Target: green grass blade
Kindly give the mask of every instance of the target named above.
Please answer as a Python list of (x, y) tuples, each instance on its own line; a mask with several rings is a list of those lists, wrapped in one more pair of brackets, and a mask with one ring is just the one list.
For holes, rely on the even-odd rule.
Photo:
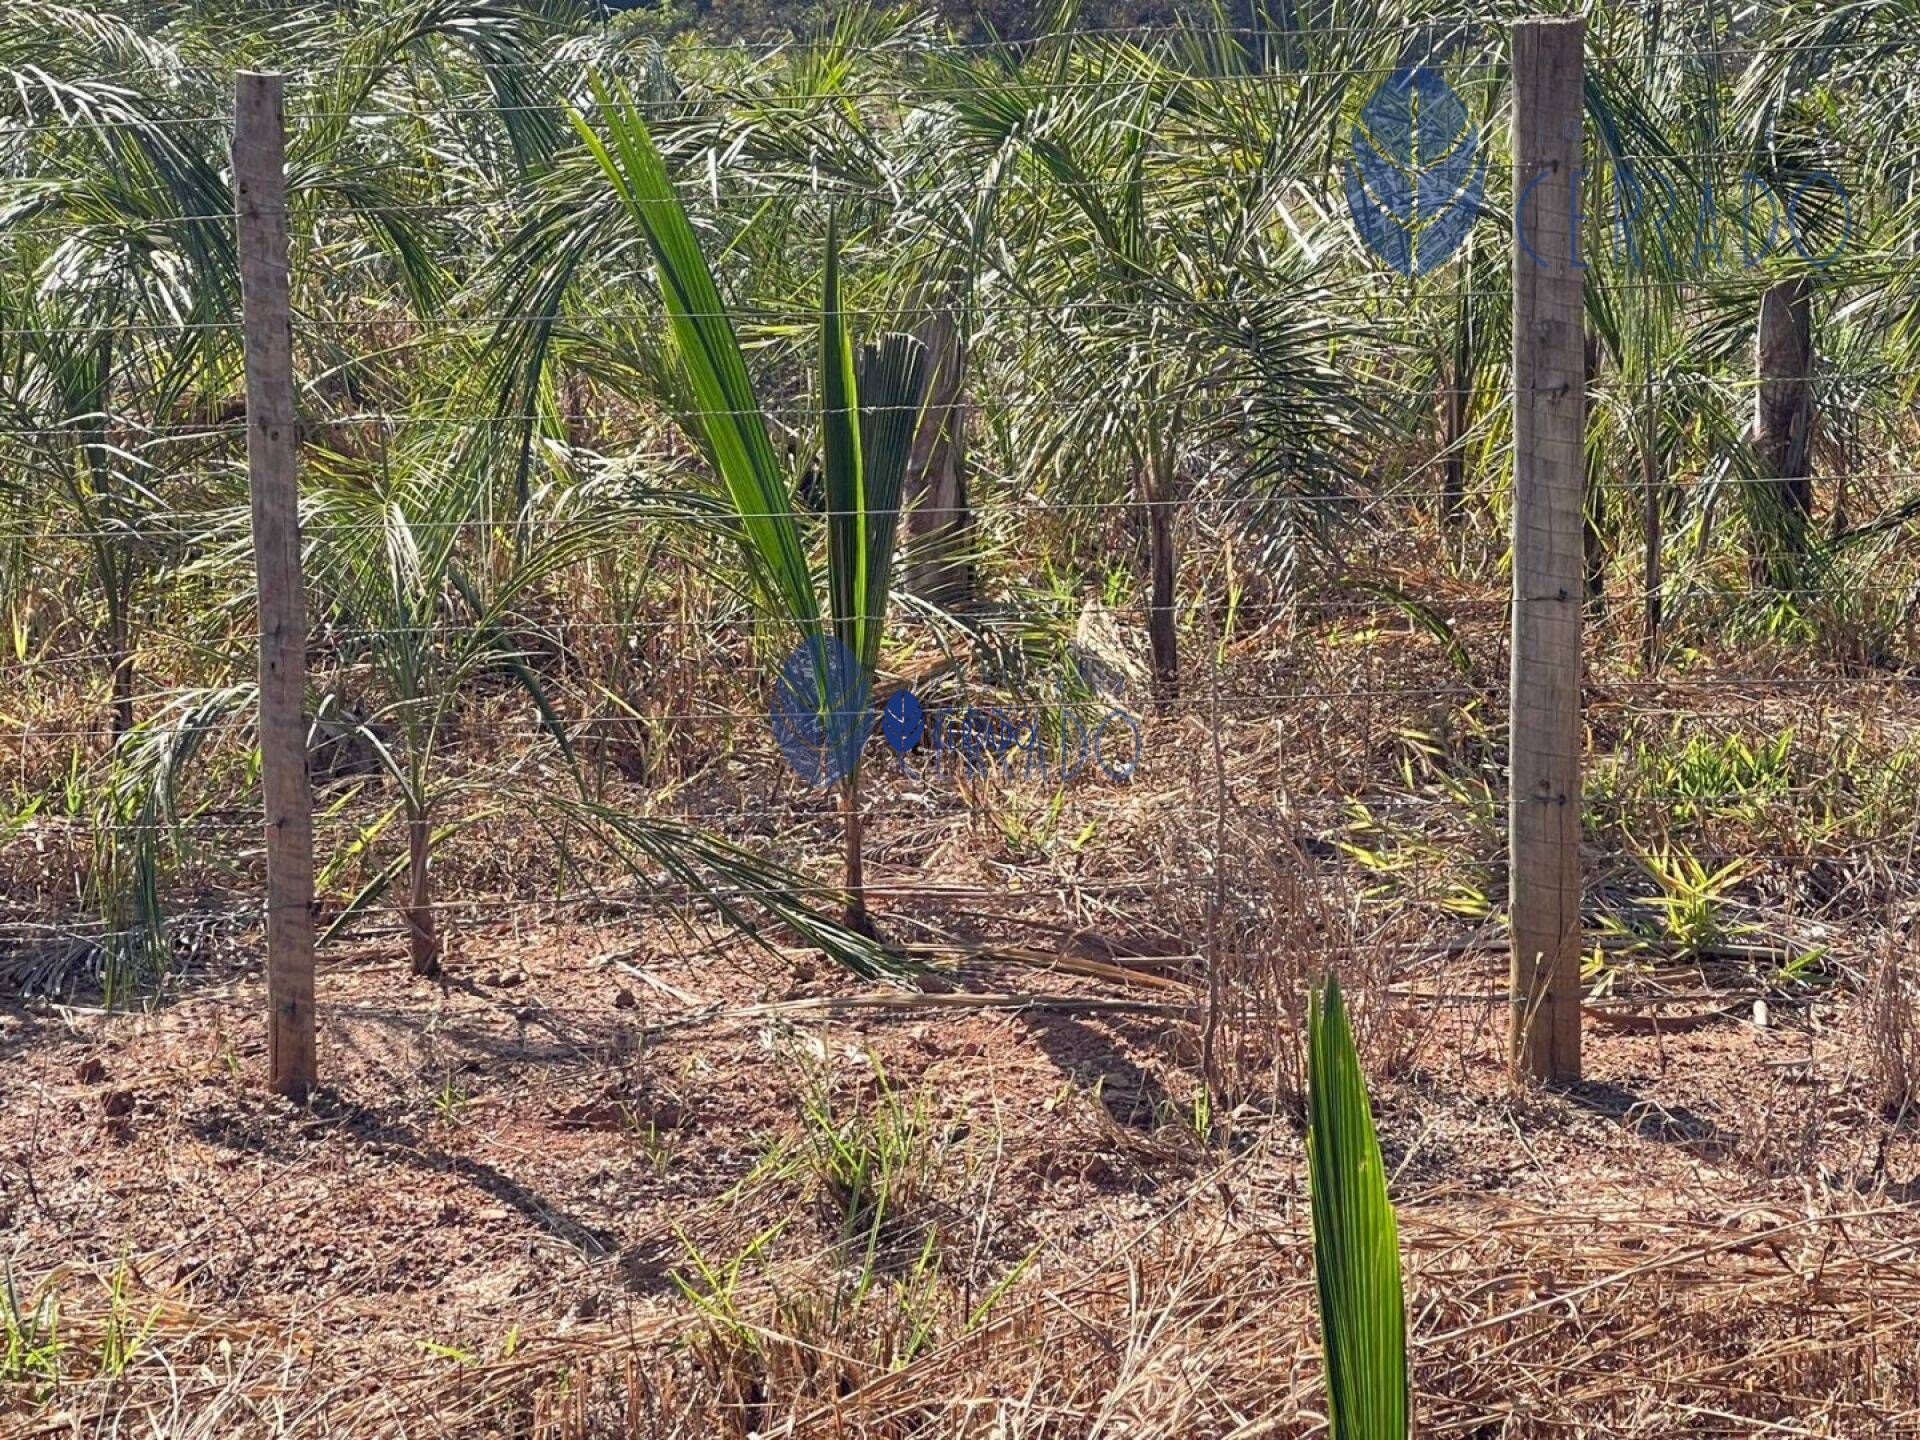
[(1312, 1002), (1309, 1019), (1309, 1179), (1315, 1266), (1323, 1333), (1330, 1428), (1333, 1440), (1401, 1440), (1410, 1432), (1405, 1317), (1396, 1222), (1363, 1078), (1337, 981), (1330, 979), (1323, 995)]

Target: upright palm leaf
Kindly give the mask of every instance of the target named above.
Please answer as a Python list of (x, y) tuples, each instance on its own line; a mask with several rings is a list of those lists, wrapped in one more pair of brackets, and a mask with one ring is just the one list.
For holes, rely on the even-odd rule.
[(863, 582), (859, 591), (865, 619), (855, 651), (864, 673), (871, 675), (877, 665), (890, 585), (906, 476), (928, 393), (929, 352), (917, 337), (895, 332), (864, 348), (859, 373), (863, 474), (862, 506)]
[(640, 228), (655, 258), (662, 295), (697, 410), (692, 428), (703, 441), (735, 507), (758, 577), (808, 639), (819, 632), (820, 610), (784, 473), (771, 441), (732, 322), (661, 155), (633, 101), (622, 93), (617, 100), (597, 78), (593, 85), (606, 140), (579, 115), (573, 121), (627, 212)]
[(821, 328), (823, 467), (827, 507), (829, 605), (835, 635), (869, 678), (878, 662), (906, 469), (919, 420), (925, 375), (926, 347), (912, 336), (894, 332), (862, 350), (857, 368), (851, 338), (844, 322), (837, 227), (829, 225)]
[(1332, 1440), (1398, 1440), (1408, 1434), (1408, 1384), (1404, 1307), (1395, 1214), (1388, 1195), (1382, 1157), (1370, 1116), (1367, 1092), (1337, 981), (1330, 979), (1323, 994), (1311, 1003), (1309, 1021), (1309, 1179), (1316, 1276), (1323, 1334)]
[(828, 589), (834, 634), (849, 655), (861, 658), (865, 616), (867, 551), (864, 466), (858, 408), (858, 381), (851, 337), (846, 325), (841, 285), (837, 224), (830, 221), (824, 265), (822, 312), (820, 324), (822, 469), (827, 507)]

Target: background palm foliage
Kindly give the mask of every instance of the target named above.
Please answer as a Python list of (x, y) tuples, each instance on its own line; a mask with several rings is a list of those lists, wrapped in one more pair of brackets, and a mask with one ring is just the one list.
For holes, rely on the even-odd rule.
[[(7, 780), (14, 824), (150, 789), (155, 755), (192, 755), (134, 856), (109, 828), (79, 882), (36, 900), (50, 916), (92, 911), (157, 954), (169, 897), (239, 882), (250, 859), (153, 837), (169, 825), (235, 825), (251, 769), (243, 720), (215, 723), (202, 698), (240, 693), (251, 660), (226, 116), (232, 69), (270, 64), (292, 76), (290, 176), (319, 759), (341, 771), (329, 903), (351, 918), (399, 879), (422, 969), (439, 950), (429, 872), (514, 789), (625, 846), (638, 812), (659, 822), (640, 859), (701, 830), (682, 790), (764, 732), (768, 676), (795, 642), (831, 632), (885, 685), (940, 663), (1027, 685), (1089, 604), (1118, 610), (1144, 637), (1155, 700), (1177, 707), (1211, 638), (1357, 594), (1398, 607), (1463, 667), (1444, 609), (1400, 574), (1410, 535), (1430, 521), (1451, 577), (1498, 574), (1507, 479), (1505, 21), (1422, 0), (1191, 12), (1169, 29), (1069, 11), (1008, 22), (1008, 39), (919, 10), (769, 17), (765, 46), (725, 46), (694, 16), (643, 17), (547, 0), (429, 0), (425, 3), (87, 11), (27, 3), (0, 20), (0, 603), (20, 673), (74, 685), (88, 709)], [(1909, 97), (1910, 6), (1596, 9), (1589, 38), (1589, 596), (1609, 635), (1651, 669), (1752, 639), (1861, 670), (1911, 664), (1911, 393), (1920, 271)], [(1450, 76), (1490, 154), (1483, 216), (1446, 269), (1415, 283), (1379, 265), (1352, 232), (1337, 182), (1361, 105), (1394, 68), (1423, 62)], [(1756, 319), (1765, 293), (1801, 286), (1812, 332), (1807, 476), (1769, 474), (1754, 444)], [(735, 889), (860, 903), (858, 770), (845, 785), (848, 869), (838, 890), (756, 835), (700, 853), (773, 864)], [(513, 764), (475, 765), (483, 735), (511, 735)], [(557, 826), (555, 877), (580, 862)]]

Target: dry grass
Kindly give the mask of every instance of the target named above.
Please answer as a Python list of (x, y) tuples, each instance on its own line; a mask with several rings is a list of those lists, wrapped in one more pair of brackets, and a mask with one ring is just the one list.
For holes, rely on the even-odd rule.
[[(771, 1265), (732, 1299), (729, 1330), (663, 1306), (562, 1335), (520, 1337), (510, 1353), (361, 1369), (315, 1336), (232, 1325), (143, 1294), (127, 1302), (145, 1334), (137, 1356), (118, 1379), (69, 1379), (46, 1411), (15, 1414), (20, 1437), (138, 1432), (165, 1436), (511, 1434), (560, 1440), (605, 1436), (1022, 1436), (1239, 1437), (1312, 1434), (1320, 1420), (1304, 1213), (1264, 1194), (1293, 1168), (1266, 1143), (1208, 1165), (1147, 1223), (1092, 1263), (1034, 1262), (983, 1317), (970, 1317), (957, 1293), (878, 1300), (835, 1324), (800, 1298), (844, 1287), (831, 1255)], [(1920, 1291), (1910, 1206), (1881, 1197), (1824, 1195), (1795, 1212), (1766, 1202), (1712, 1215), (1535, 1204), (1441, 1190), (1402, 1197), (1421, 1433), (1473, 1435), (1904, 1435), (1920, 1424)], [(62, 1340), (76, 1352), (97, 1350), (114, 1320), (102, 1286), (80, 1287), (63, 1274)], [(907, 1359), (898, 1354), (903, 1333), (931, 1323), (931, 1333)]]
[(1868, 983), (1868, 1054), (1882, 1106), (1895, 1122), (1910, 1121), (1920, 1103), (1920, 973), (1916, 975), (1909, 946), (1891, 938), (1883, 942), (1873, 957)]

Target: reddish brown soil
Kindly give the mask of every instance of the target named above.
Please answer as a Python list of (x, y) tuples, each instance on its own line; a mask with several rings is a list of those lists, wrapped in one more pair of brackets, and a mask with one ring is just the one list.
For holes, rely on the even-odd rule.
[[(923, 1410), (806, 1416), (815, 1373), (774, 1394), (775, 1361), (727, 1350), (675, 1281), (761, 1245), (751, 1275), (798, 1275), (845, 1231), (817, 1174), (765, 1164), (782, 1142), (804, 1149), (803, 1098), (824, 1093), (840, 1115), (870, 1114), (884, 1090), (922, 1103), (930, 1177), (913, 1191), (914, 1224), (939, 1230), (943, 1278), (978, 1302), (1012, 1272), (1022, 1316), (1050, 1292), (1101, 1341), (1091, 1359), (1023, 1331), (1029, 1388), (1075, 1393), (1076, 1377), (1139, 1408), (1137, 1434), (1307, 1434), (1316, 1413), (1297, 1137), (1291, 1116), (1244, 1108), (1213, 1151), (1193, 1133), (1194, 1032), (1153, 1015), (822, 1007), (863, 988), (808, 959), (570, 926), (469, 935), (449, 985), (416, 980), (378, 946), (325, 968), (320, 987), (323, 1090), (304, 1107), (264, 1095), (261, 989), (250, 975), (200, 984), (142, 1015), (17, 1008), (4, 1015), (5, 1105), (0, 1114), (0, 1223), (22, 1299), (43, 1281), (61, 1295), (72, 1354), (53, 1394), (15, 1385), (10, 1434), (85, 1434), (142, 1416), (162, 1433), (694, 1434), (782, 1415), (789, 1434), (1094, 1434), (1098, 1425), (1008, 1389), (1027, 1427), (975, 1427), (928, 1376)], [(1512, 1095), (1494, 1058), (1501, 1016), (1489, 1004), (1396, 1013), (1409, 1053), (1376, 1096), (1406, 1238), (1423, 1411), (1456, 1434), (1750, 1434), (1771, 1418), (1802, 1434), (1920, 1433), (1914, 1249), (1920, 1241), (1920, 1142), (1873, 1114), (1856, 1036), (1839, 1008), (1791, 1007), (1764, 1028), (1730, 1019), (1662, 1035), (1591, 1026), (1588, 1082), (1568, 1094)], [(1240, 1268), (1229, 1303), (1300, 1345), (1284, 1369), (1232, 1380), (1201, 1362), (1187, 1399), (1130, 1390), (1139, 1367), (1248, 1344), (1245, 1319), (1196, 1326), (1173, 1281), (1222, 1287), (1208, 1264)], [(124, 1314), (152, 1327), (123, 1379), (88, 1378), (114, 1310), (113, 1282)], [(1111, 998), (1114, 985), (1008, 967), (970, 976), (977, 987)], [(1005, 1356), (983, 1358), (974, 1373), (983, 1395), (1010, 1381)], [(1459, 1330), (1491, 1320), (1514, 1345)], [(609, 1370), (581, 1356), (641, 1356)], [(793, 1343), (831, 1349), (827, 1328)], [(1870, 1275), (1883, 1294), (1845, 1293)], [(1462, 960), (1455, 980), (1489, 980)]]

